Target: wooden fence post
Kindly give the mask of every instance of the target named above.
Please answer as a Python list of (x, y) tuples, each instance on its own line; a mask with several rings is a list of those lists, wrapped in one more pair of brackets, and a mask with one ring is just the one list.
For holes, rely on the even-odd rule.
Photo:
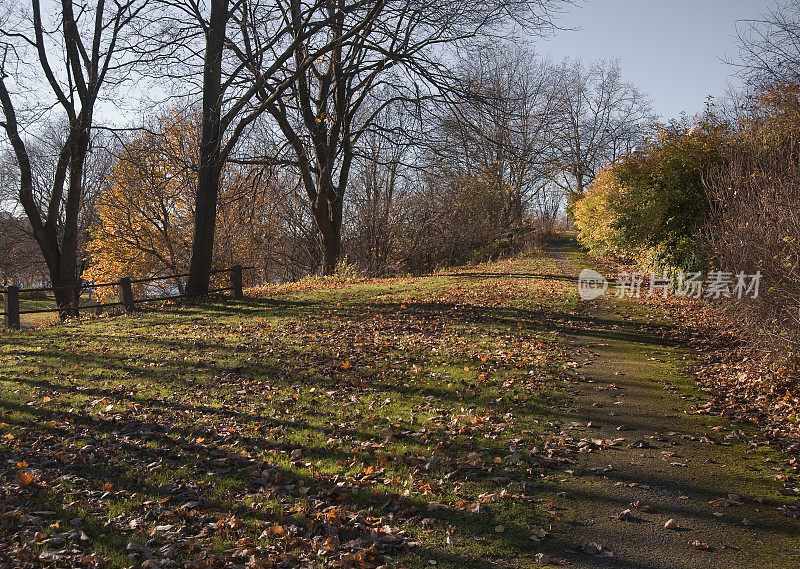
[(135, 306), (130, 277), (123, 277), (118, 284), (118, 292), (120, 300), (126, 312), (130, 313), (135, 311)]
[(230, 285), (232, 289), (232, 294), (235, 299), (243, 299), (243, 288), (242, 269), (241, 265), (234, 265), (231, 269), (231, 281)]
[(6, 327), (13, 329), (20, 329), (19, 289), (15, 286), (7, 286), (5, 290), (4, 299), (4, 323)]

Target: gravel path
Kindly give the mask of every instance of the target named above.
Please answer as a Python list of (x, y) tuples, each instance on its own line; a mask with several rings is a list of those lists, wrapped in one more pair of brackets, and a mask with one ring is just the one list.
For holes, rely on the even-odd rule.
[[(567, 438), (567, 446), (579, 445), (578, 462), (554, 482), (553, 510), (563, 523), (554, 527), (554, 556), (564, 556), (577, 567), (607, 566), (645, 569), (712, 568), (800, 568), (800, 523), (789, 514), (800, 514), (788, 496), (792, 475), (784, 470), (783, 456), (767, 446), (758, 433), (714, 416), (686, 414), (685, 410), (703, 396), (683, 370), (690, 355), (685, 349), (668, 344), (662, 336), (669, 324), (637, 302), (615, 298), (611, 292), (604, 298), (582, 304), (571, 325), (568, 341), (581, 349), (584, 358), (575, 363), (582, 379), (576, 382), (568, 400), (561, 436)], [(572, 241), (565, 241), (553, 250), (553, 261), (565, 276), (575, 276), (588, 263)]]

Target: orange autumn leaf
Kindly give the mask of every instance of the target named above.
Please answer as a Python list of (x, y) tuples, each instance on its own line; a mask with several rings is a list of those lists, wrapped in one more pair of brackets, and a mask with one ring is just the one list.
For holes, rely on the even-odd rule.
[(280, 525), (275, 525), (277, 526), (272, 526), (269, 530), (270, 534), (274, 536), (278, 536), (279, 537), (285, 535), (285, 529)]
[(26, 472), (20, 472), (18, 476), (19, 481), (22, 486), (28, 486), (35, 482), (36, 479), (34, 475)]

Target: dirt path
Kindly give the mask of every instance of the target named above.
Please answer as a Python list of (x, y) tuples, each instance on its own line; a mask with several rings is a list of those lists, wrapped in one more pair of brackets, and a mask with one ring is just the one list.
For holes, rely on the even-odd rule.
[[(569, 399), (565, 435), (604, 443), (588, 446), (572, 470), (558, 480), (553, 506), (564, 525), (554, 533), (567, 551), (591, 543), (602, 545), (601, 553), (566, 553), (566, 557), (577, 567), (609, 566), (646, 569), (800, 567), (800, 542), (797, 522), (777, 510), (787, 499), (781, 495), (785, 478), (783, 457), (766, 446), (763, 435), (716, 417), (686, 414), (685, 410), (702, 396), (683, 370), (689, 355), (686, 350), (669, 344), (660, 333), (669, 325), (638, 303), (616, 299), (611, 291), (605, 298), (585, 303), (573, 322), (568, 341), (579, 347), (586, 358), (578, 361), (583, 380), (576, 383)], [(565, 275), (574, 276), (589, 264), (570, 240), (555, 249), (554, 262)], [(665, 529), (665, 523), (672, 518), (679, 529)], [(613, 447), (606, 443), (621, 438)]]

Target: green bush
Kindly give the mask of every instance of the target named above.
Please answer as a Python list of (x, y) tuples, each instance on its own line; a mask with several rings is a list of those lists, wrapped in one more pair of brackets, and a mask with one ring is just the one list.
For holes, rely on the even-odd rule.
[(707, 268), (707, 248), (702, 237), (702, 231), (710, 212), (704, 185), (704, 175), (721, 162), (721, 150), (725, 142), (724, 128), (707, 123), (691, 128), (675, 124), (658, 127), (646, 152), (627, 156), (607, 166), (597, 177), (592, 188), (572, 207), (581, 243), (599, 256), (610, 254), (650, 269), (670, 269), (701, 270)]

